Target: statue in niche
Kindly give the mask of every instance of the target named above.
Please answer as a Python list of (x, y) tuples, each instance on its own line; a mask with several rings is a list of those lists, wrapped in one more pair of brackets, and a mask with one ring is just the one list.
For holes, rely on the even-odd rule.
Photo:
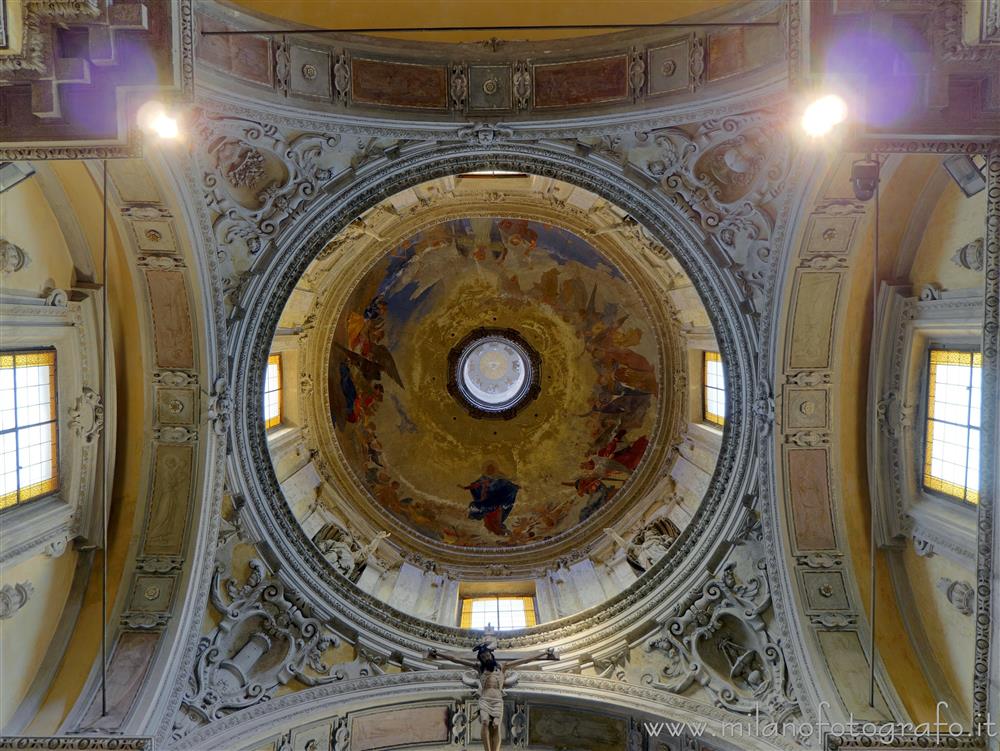
[(674, 538), (661, 533), (657, 528), (651, 525), (645, 529), (630, 542), (621, 537), (615, 530), (608, 528), (604, 530), (631, 559), (644, 571), (649, 569), (666, 554)]
[(313, 537), (313, 541), (331, 564), (336, 569), (347, 578), (352, 579), (356, 573), (360, 573), (361, 569), (374, 553), (382, 539), (389, 537), (389, 533), (380, 530), (368, 545), (360, 545), (352, 535), (333, 523), (327, 523)]
[(559, 659), (558, 653), (552, 648), (533, 656), (501, 663), (495, 656), (496, 643), (488, 631), (485, 640), (473, 648), (475, 660), (431, 649), (427, 658), (445, 660), (474, 669), (463, 675), (462, 682), (476, 692), (479, 714), (482, 725), (482, 738), (484, 751), (501, 751), (501, 730), (503, 719), (505, 690), (517, 684), (517, 675), (512, 669), (532, 662)]

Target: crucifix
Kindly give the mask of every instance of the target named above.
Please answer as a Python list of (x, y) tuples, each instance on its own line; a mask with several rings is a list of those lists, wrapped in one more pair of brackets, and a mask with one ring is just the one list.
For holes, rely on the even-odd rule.
[(476, 658), (471, 659), (448, 653), (442, 653), (432, 648), (428, 653), (428, 659), (443, 660), (471, 668), (462, 678), (463, 683), (476, 691), (480, 719), (482, 723), (482, 739), (484, 751), (501, 751), (501, 729), (503, 717), (503, 705), (504, 689), (513, 687), (517, 681), (517, 676), (513, 669), (532, 662), (559, 660), (558, 652), (552, 648), (533, 656), (501, 662), (495, 657), (496, 641), (488, 629), (484, 641), (472, 648)]

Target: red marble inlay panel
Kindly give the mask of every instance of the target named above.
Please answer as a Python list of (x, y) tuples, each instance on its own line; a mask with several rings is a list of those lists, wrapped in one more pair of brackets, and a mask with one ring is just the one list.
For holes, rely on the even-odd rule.
[(744, 33), (744, 28), (735, 28), (713, 33), (708, 36), (708, 54), (707, 77), (709, 81), (718, 80), (735, 74), (746, 68), (746, 53)]
[(623, 55), (614, 57), (534, 66), (534, 108), (549, 108), (570, 107), (625, 100), (629, 97), (628, 68), (628, 56)]
[[(242, 34), (230, 36), (197, 36), (196, 54), (199, 60), (241, 79), (268, 86), (273, 86), (272, 48), (269, 37)], [(235, 29), (219, 21), (199, 14), (197, 17), (199, 29), (206, 31), (226, 31)]]
[(352, 98), (354, 102), (389, 107), (446, 110), (448, 106), (447, 89), (447, 69), (443, 66), (415, 64), (354, 58), (352, 62)]

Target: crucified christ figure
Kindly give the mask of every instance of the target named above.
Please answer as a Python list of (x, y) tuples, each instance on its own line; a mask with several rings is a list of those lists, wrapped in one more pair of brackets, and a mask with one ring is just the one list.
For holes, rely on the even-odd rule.
[(470, 659), (447, 653), (441, 653), (433, 649), (428, 652), (428, 658), (444, 660), (475, 669), (475, 674), (463, 676), (463, 682), (476, 690), (480, 718), (482, 722), (482, 738), (485, 751), (501, 751), (501, 729), (503, 717), (503, 704), (504, 688), (513, 686), (516, 681), (516, 674), (508, 671), (525, 664), (538, 661), (559, 659), (557, 652), (552, 648), (533, 656), (502, 663), (495, 658), (495, 642), (488, 640), (473, 647), (476, 659)]

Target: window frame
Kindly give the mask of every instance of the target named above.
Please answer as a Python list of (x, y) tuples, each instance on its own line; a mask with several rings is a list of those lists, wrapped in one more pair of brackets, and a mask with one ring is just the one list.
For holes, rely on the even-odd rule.
[[(877, 544), (898, 549), (912, 542), (918, 555), (940, 554), (962, 566), (975, 567), (978, 509), (972, 504), (925, 489), (922, 480), (924, 461), (928, 349), (979, 349), (982, 345), (983, 296), (980, 289), (953, 290), (929, 296), (907, 284), (883, 284), (877, 300), (881, 324), (872, 347), (877, 354), (870, 362), (867, 393), (867, 419), (868, 487), (873, 494)], [(830, 388), (822, 383), (816, 388)]]
[[(522, 628), (532, 628), (538, 624), (538, 615), (537, 598), (532, 595), (523, 595), (504, 593), (495, 593), (493, 594), (477, 594), (463, 595), (460, 602), (459, 617), (459, 627), (468, 630), (473, 629), (479, 631), (480, 627), (472, 626), (473, 609), (472, 604), (477, 601), (495, 600), (498, 604), (502, 600), (518, 600), (523, 604), (526, 625)], [(497, 612), (497, 625), (492, 626), (493, 631), (512, 631), (521, 630), (521, 627), (515, 628), (499, 628), (499, 616), (500, 612), (498, 607)]]
[[(58, 350), (53, 346), (7, 349), (0, 349), (0, 358), (13, 357), (12, 367), (14, 383), (14, 427), (0, 433), (1, 436), (12, 432), (15, 438), (16, 488), (13, 492), (14, 497), (13, 502), (5, 506), (0, 506), (0, 514), (4, 514), (19, 506), (38, 501), (60, 492), (60, 460), (61, 432), (59, 422), (59, 392), (58, 388), (59, 368)], [(52, 362), (47, 364), (50, 369), (50, 388), (49, 419), (27, 425), (19, 425), (17, 418), (17, 372), (18, 368), (17, 356), (52, 353)], [(50, 457), (53, 467), (52, 476), (34, 485), (51, 482), (51, 486), (24, 499), (19, 498), (22, 491), (21, 478), (19, 434), (24, 430), (45, 425), (51, 426), (52, 437)]]
[[(919, 487), (925, 493), (933, 497), (967, 508), (975, 509), (978, 505), (979, 492), (976, 492), (977, 499), (973, 502), (967, 498), (969, 488), (967, 484), (963, 487), (967, 497), (960, 497), (945, 490), (928, 486), (926, 480), (929, 473), (931, 441), (929, 434), (931, 421), (936, 419), (931, 416), (930, 390), (932, 385), (931, 376), (932, 363), (931, 358), (934, 351), (947, 352), (968, 353), (973, 355), (970, 370), (974, 367), (975, 355), (982, 357), (981, 349), (964, 342), (960, 344), (953, 342), (941, 342), (932, 339), (926, 344), (923, 355), (924, 359), (921, 377), (921, 397), (919, 413), (919, 444), (921, 452), (919, 464)], [(981, 428), (975, 428), (970, 425), (960, 426), (956, 423), (938, 420), (956, 426), (979, 431), (981, 437)], [(966, 453), (966, 483), (968, 478), (969, 450), (967, 446)], [(980, 456), (983, 448), (980, 443)], [(945, 483), (949, 481), (936, 478)], [(971, 397), (969, 410), (971, 413)]]
[[(714, 429), (720, 430), (724, 428), (726, 420), (726, 414), (719, 415), (709, 410), (708, 401), (708, 393), (710, 389), (721, 392), (724, 410), (727, 394), (725, 386), (725, 365), (720, 352), (712, 350), (702, 350), (701, 385), (701, 398), (702, 402), (701, 419), (704, 424)], [(708, 369), (710, 361), (719, 363), (724, 386), (721, 390), (715, 386), (710, 386), (708, 382)]]
[[(40, 553), (51, 556), (60, 556), (71, 539), (94, 544), (100, 540), (104, 522), (96, 494), (101, 440), (115, 441), (115, 393), (106, 394), (103, 405), (103, 426), (95, 430), (85, 422), (90, 409), (87, 395), (100, 392), (102, 369), (100, 358), (100, 324), (101, 290), (81, 289), (69, 295), (58, 290), (41, 298), (33, 296), (0, 292), (0, 338), (8, 351), (53, 348), (56, 353), (56, 402), (58, 433), (58, 490), (4, 510), (0, 527), (0, 565), (15, 565)], [(114, 358), (108, 358), (108, 382), (116, 383)], [(108, 476), (114, 476), (113, 455), (109, 461)]]

